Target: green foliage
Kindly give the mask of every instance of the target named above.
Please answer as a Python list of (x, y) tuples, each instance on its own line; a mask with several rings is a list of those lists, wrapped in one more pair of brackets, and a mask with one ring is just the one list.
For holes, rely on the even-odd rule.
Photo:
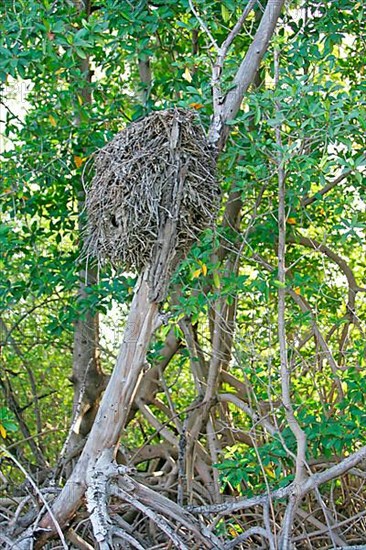
[[(229, 486), (246, 495), (289, 483), (293, 477), (296, 442), (285, 421), (282, 404), (277, 324), (277, 293), (282, 284), (277, 275), (278, 209), (276, 159), (281, 155), (286, 173), (287, 255), (287, 290), (306, 301), (309, 310), (301, 309), (288, 292), (286, 322), (293, 399), (296, 416), (308, 439), (308, 460), (347, 455), (365, 442), (364, 370), (365, 366), (365, 301), (359, 293), (355, 302), (356, 318), (348, 308), (349, 290), (343, 265), (315, 248), (302, 246), (300, 237), (325, 245), (349, 266), (360, 288), (364, 286), (366, 263), (364, 253), (366, 188), (364, 178), (366, 134), (362, 2), (293, 2), (286, 10), (275, 40), (261, 67), (259, 87), (249, 89), (237, 118), (230, 122), (231, 136), (218, 164), (224, 207), (217, 226), (205, 232), (174, 275), (172, 288), (181, 287), (180, 296), (163, 306), (173, 314), (170, 325), (161, 329), (152, 345), (148, 361), (157, 365), (167, 333), (173, 325), (183, 344), (163, 375), (177, 410), (184, 411), (196, 397), (189, 352), (178, 321), (187, 317), (196, 329), (204, 358), (210, 360), (213, 310), (222, 296), (229, 307), (237, 305), (234, 344), (228, 371), (251, 388), (245, 398), (260, 416), (266, 404), (269, 418), (279, 429), (271, 438), (243, 412), (230, 405), (230, 414), (237, 429), (253, 435), (253, 444), (226, 445), (217, 467), (224, 487)], [(23, 102), (22, 112), (13, 112), (7, 101), (0, 107), (9, 148), (2, 153), (0, 248), (0, 316), (9, 328), (3, 342), (4, 382), (14, 388), (27, 423), (37, 432), (34, 409), (39, 406), (44, 427), (61, 429), (46, 447), (51, 459), (56, 457), (69, 421), (72, 395), (68, 377), (71, 373), (73, 324), (90, 310), (106, 317), (115, 303), (123, 307), (122, 321), (131, 297), (136, 274), (118, 274), (109, 267), (100, 270), (98, 282), (86, 288), (85, 297), (75, 300), (81, 267), (80, 211), (83, 207), (83, 186), (92, 178), (92, 155), (120, 129), (149, 111), (175, 105), (197, 110), (199, 120), (207, 128), (212, 114), (211, 77), (212, 46), (189, 9), (188, 1), (127, 2), (105, 1), (88, 15), (78, 12), (72, 2), (14, 1), (0, 6), (0, 80), (5, 99), (15, 91)], [(204, 0), (195, 3), (218, 43), (222, 42), (243, 8), (239, 1), (211, 2)], [(222, 84), (226, 91), (258, 24), (253, 14), (227, 56)], [(344, 396), (336, 395), (333, 373), (316, 338), (308, 337), (314, 318), (340, 367), (338, 373)], [(238, 231), (221, 223), (229, 194), (236, 193), (243, 203)], [(161, 436), (143, 419), (136, 417), (127, 443), (132, 447), (151, 437), (158, 443)], [(137, 61), (150, 60), (153, 74), (151, 86), (141, 82)], [(216, 254), (218, 247), (226, 248), (235, 259), (230, 271)], [(279, 85), (274, 85), (273, 48), (279, 50), (280, 64)], [(3, 407), (0, 424), (9, 433), (14, 422)], [(32, 402), (29, 370), (34, 374), (38, 404)], [(175, 429), (162, 410), (152, 407), (158, 418)], [(339, 178), (339, 183), (326, 194), (323, 188)], [(282, 146), (275, 141), (277, 127), (281, 128)], [(21, 355), (15, 353), (12, 338), (21, 349)], [(88, 61), (93, 74), (85, 72)], [(160, 397), (167, 408), (166, 396)]]
[(0, 407), (0, 435), (2, 439), (6, 439), (9, 433), (13, 433), (17, 431), (18, 427), (15, 421), (14, 416), (11, 412), (7, 407)]

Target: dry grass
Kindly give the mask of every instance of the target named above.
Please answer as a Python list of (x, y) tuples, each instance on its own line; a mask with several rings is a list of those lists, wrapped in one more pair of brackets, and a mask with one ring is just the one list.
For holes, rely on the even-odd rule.
[(148, 266), (156, 266), (156, 262), (165, 261), (172, 265), (186, 253), (201, 231), (211, 223), (216, 214), (219, 201), (219, 189), (215, 175), (216, 162), (214, 153), (208, 144), (203, 129), (195, 119), (195, 113), (177, 108), (152, 113), (140, 121), (133, 123), (114, 137), (97, 155), (95, 161), (95, 175), (87, 194), (86, 206), (88, 219), (86, 242), (86, 251), (88, 255), (95, 257), (102, 263), (109, 261), (124, 268), (140, 271)]

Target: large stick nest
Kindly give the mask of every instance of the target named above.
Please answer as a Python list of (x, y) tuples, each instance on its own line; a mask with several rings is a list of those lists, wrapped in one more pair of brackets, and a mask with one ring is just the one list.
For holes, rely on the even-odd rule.
[(141, 271), (149, 265), (152, 273), (150, 280), (152, 288), (161, 278), (166, 279), (177, 261), (186, 253), (201, 231), (210, 224), (217, 211), (219, 199), (219, 190), (215, 175), (215, 154), (207, 142), (204, 131), (195, 119), (195, 113), (177, 108), (152, 113), (143, 119), (130, 125), (122, 131), (95, 156), (95, 175), (87, 194), (86, 205), (88, 220), (86, 243), (87, 253), (102, 262), (109, 261), (116, 265), (121, 264), (125, 269)]

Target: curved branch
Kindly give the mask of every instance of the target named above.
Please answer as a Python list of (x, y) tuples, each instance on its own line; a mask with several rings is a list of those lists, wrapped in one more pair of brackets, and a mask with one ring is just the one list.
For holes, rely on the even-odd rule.
[(255, 411), (254, 411), (237, 396), (234, 394), (228, 393), (223, 394), (218, 394), (218, 402), (227, 402), (231, 403), (241, 410), (250, 417), (253, 422), (261, 425), (273, 436), (279, 431), (270, 422), (265, 419), (259, 417)]
[[(311, 324), (314, 335), (318, 340), (321, 348), (326, 358), (335, 377), (335, 381), (340, 397), (343, 397), (343, 389), (338, 374), (339, 366), (336, 362), (330, 349), (324, 337), (319, 328), (310, 305), (303, 297), (290, 288), (287, 288), (286, 291), (300, 308), (305, 313), (310, 313)], [(272, 266), (258, 254), (254, 254), (253, 257), (259, 264), (265, 267), (268, 271), (273, 272), (275, 268)]]
[(355, 295), (358, 292), (366, 292), (366, 288), (363, 288), (358, 285), (352, 270), (344, 259), (332, 250), (326, 245), (324, 243), (320, 243), (312, 238), (308, 238), (299, 234), (294, 237), (292, 236), (288, 236), (287, 241), (293, 244), (299, 244), (305, 247), (311, 248), (324, 254), (330, 259), (337, 264), (346, 277), (348, 282), (349, 288)]
[(342, 181), (347, 178), (347, 176), (353, 171), (350, 169), (344, 172), (339, 176), (332, 181), (327, 184), (320, 190), (315, 193), (315, 195), (309, 197), (305, 197), (301, 202), (301, 205), (304, 207), (308, 206), (313, 203), (317, 201), (319, 199), (319, 195), (323, 196), (335, 187)]
[(250, 0), (248, 4), (245, 8), (242, 14), (218, 50), (216, 61), (212, 69), (212, 82), (213, 100), (214, 114), (220, 110), (220, 105), (222, 101), (221, 82), (221, 77), (223, 68), (227, 54), (234, 40), (241, 30), (245, 20), (258, 0)]
[(189, 0), (189, 6), (192, 12), (196, 18), (204, 32), (206, 33), (209, 38), (211, 42), (211, 46), (212, 46), (218, 51), (219, 51), (219, 47), (217, 43), (212, 34), (203, 20), (198, 13), (194, 5), (192, 0)]
[(224, 549), (227, 550), (231, 550), (233, 549), (242, 542), (246, 541), (249, 538), (255, 535), (257, 535), (267, 539), (269, 538), (268, 535), (267, 531), (262, 527), (257, 527), (255, 526), (250, 528), (246, 531), (231, 541), (225, 544)]
[(287, 239), (289, 243), (299, 244), (306, 247), (311, 248), (324, 254), (335, 263), (336, 263), (347, 279), (348, 287), (348, 300), (346, 306), (346, 313), (344, 317), (347, 320), (343, 327), (339, 345), (341, 356), (344, 352), (344, 346), (348, 336), (349, 328), (352, 323), (358, 325), (358, 320), (355, 311), (355, 304), (357, 292), (366, 292), (366, 288), (360, 287), (357, 283), (353, 272), (345, 260), (323, 243), (320, 243), (312, 239), (298, 234), (295, 238), (291, 236)]
[(278, 500), (289, 496), (294, 492), (302, 497), (319, 486), (343, 475), (353, 468), (362, 461), (366, 459), (366, 445), (354, 453), (337, 464), (320, 473), (313, 474), (303, 482), (296, 485), (292, 483), (285, 487), (276, 490), (269, 494), (267, 493), (245, 499), (241, 499), (231, 502), (207, 506), (201, 506), (197, 507), (193, 506), (188, 507), (188, 510), (192, 512), (206, 515), (213, 514), (227, 515), (239, 510), (251, 508), (258, 505), (262, 505), (270, 500)]

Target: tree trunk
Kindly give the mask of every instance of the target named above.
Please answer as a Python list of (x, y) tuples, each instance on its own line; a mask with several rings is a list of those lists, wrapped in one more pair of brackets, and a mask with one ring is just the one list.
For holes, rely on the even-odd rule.
[[(147, 283), (147, 273), (145, 272), (137, 286), (129, 314), (123, 339), (116, 365), (106, 390), (91, 431), (83, 451), (75, 468), (53, 508), (53, 512), (61, 525), (65, 524), (76, 511), (85, 492), (87, 483), (86, 476), (88, 468), (97, 458), (104, 449), (115, 447), (128, 417), (131, 406), (143, 372), (146, 354), (151, 337), (158, 324), (158, 303), (148, 301), (149, 289)], [(40, 523), (40, 528), (51, 530), (44, 536), (49, 539), (50, 533), (54, 531), (54, 525), (48, 513)], [(45, 540), (42, 534), (37, 543), (37, 547), (41, 548)]]

